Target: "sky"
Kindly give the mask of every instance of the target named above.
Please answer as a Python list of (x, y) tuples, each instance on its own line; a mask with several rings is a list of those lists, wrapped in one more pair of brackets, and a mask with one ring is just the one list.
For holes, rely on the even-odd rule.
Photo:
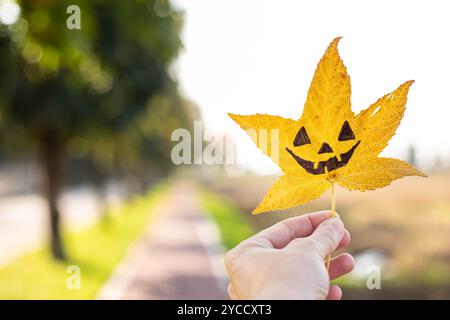
[(390, 92), (406, 80), (415, 79), (408, 97), (407, 110), (397, 133), (382, 154), (406, 159), (408, 146), (415, 145), (419, 162), (423, 166), (434, 162), (437, 157), (450, 162), (450, 113), (448, 93), (450, 89), (450, 20), (448, 16), (450, 1), (427, 1), (297, 1), (279, 0), (275, 1), (253, 0), (176, 0), (175, 5), (185, 11), (185, 27), (183, 32), (184, 50), (176, 66), (180, 85), (185, 95), (200, 107), (206, 127), (213, 134), (229, 134), (236, 140), (239, 155), (249, 160), (253, 167), (262, 172), (276, 170), (270, 160), (260, 153), (242, 130), (226, 116), (227, 112), (244, 114), (267, 113), (297, 119), (301, 114), (310, 82), (317, 64), (329, 43), (335, 37), (342, 36), (339, 49), (352, 81), (352, 109), (357, 112), (367, 107), (383, 95)]

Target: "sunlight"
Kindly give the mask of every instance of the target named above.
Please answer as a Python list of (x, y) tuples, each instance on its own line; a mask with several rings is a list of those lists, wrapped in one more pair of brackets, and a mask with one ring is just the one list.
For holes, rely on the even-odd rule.
[(20, 8), (18, 4), (11, 0), (0, 0), (0, 21), (1, 23), (6, 25), (10, 25), (14, 24), (17, 20), (20, 14)]

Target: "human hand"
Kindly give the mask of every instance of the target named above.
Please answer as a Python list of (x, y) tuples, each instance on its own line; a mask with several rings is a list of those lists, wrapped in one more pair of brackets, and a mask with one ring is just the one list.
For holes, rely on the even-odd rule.
[(342, 291), (338, 286), (330, 285), (330, 281), (351, 271), (354, 267), (354, 259), (350, 254), (344, 253), (331, 260), (328, 274), (325, 263), (325, 258), (336, 250), (347, 246), (350, 241), (350, 236), (339, 217), (331, 217), (331, 211), (325, 211), (300, 216), (284, 220), (262, 231), (241, 243), (226, 254), (225, 259), (225, 265), (230, 281), (228, 292), (231, 299), (324, 299), (337, 300), (342, 297)]

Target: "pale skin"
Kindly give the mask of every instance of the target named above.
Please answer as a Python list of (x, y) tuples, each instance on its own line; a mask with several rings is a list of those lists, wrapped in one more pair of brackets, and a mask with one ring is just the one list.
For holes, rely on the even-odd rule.
[(323, 211), (300, 216), (284, 220), (262, 231), (241, 243), (226, 254), (225, 265), (230, 281), (228, 292), (231, 299), (319, 299), (339, 300), (342, 296), (342, 291), (338, 286), (330, 284), (330, 280), (337, 278), (351, 271), (355, 263), (353, 257), (347, 253), (339, 255), (331, 260), (328, 273), (325, 262), (326, 257), (339, 249), (346, 247), (350, 241), (350, 236), (339, 216), (332, 217), (330, 211)]

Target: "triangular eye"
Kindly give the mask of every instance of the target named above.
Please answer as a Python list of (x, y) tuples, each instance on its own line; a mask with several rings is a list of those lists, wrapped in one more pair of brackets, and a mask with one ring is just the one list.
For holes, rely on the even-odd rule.
[(338, 140), (341, 141), (351, 140), (355, 139), (355, 136), (348, 122), (349, 121), (345, 121), (343, 125), (339, 134)]
[(307, 133), (305, 127), (301, 127), (296, 136), (293, 143), (294, 146), (301, 146), (306, 144), (310, 144), (311, 142)]

